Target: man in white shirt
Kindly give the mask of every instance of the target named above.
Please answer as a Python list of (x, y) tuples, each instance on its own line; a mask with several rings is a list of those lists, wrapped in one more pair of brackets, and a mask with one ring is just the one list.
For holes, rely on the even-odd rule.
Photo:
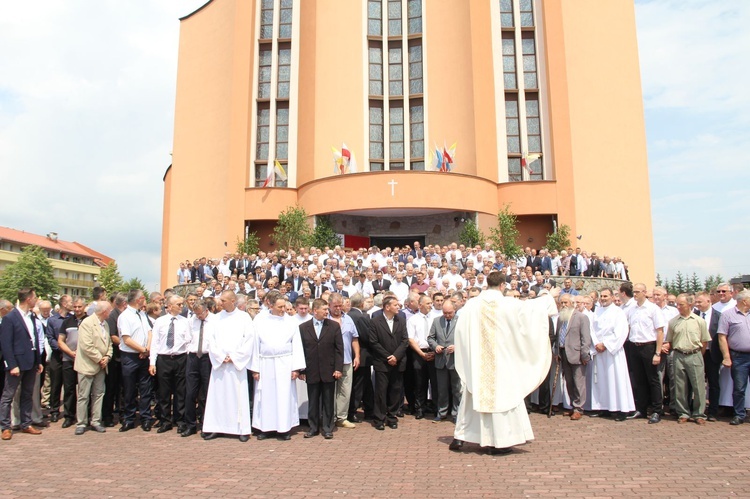
[(410, 349), (410, 361), (413, 369), (415, 398), (414, 403), (414, 414), (416, 419), (423, 419), (426, 406), (428, 382), (431, 382), (433, 399), (437, 401), (437, 386), (434, 362), (435, 355), (429, 345), (427, 340), (433, 320), (429, 316), (433, 302), (429, 296), (424, 295), (419, 298), (419, 311), (407, 320), (407, 331)]
[(202, 422), (205, 409), (207, 393), (211, 374), (211, 362), (207, 353), (208, 349), (208, 340), (213, 325), (214, 315), (209, 313), (208, 309), (202, 300), (193, 304), (193, 316), (189, 319), (190, 339), (187, 349), (187, 354), (185, 378), (186, 393), (185, 402), (185, 427), (181, 433), (181, 437), (188, 437), (197, 433), (198, 422)]
[(409, 288), (407, 284), (403, 282), (403, 274), (399, 272), (395, 273), (395, 277), (391, 283), (390, 290), (394, 293), (400, 304), (404, 305), (403, 304), (409, 293)]
[[(166, 308), (167, 314), (162, 316), (154, 322), (152, 337), (152, 345), (149, 357), (149, 374), (158, 378), (158, 401), (161, 412), (161, 425), (157, 432), (162, 433), (169, 431), (176, 425), (179, 433), (183, 433), (187, 427), (185, 419), (185, 406), (187, 354), (191, 337), (189, 323), (187, 319), (180, 314), (182, 310), (184, 301), (182, 297), (176, 294), (169, 297)], [(174, 406), (176, 413), (171, 410)]]

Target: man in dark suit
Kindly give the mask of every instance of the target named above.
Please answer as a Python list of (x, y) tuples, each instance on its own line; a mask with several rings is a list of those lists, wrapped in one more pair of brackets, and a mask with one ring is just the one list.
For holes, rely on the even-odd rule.
[(349, 422), (357, 423), (361, 421), (355, 416), (361, 402), (363, 408), (365, 420), (373, 417), (374, 395), (371, 370), (372, 364), (372, 357), (369, 351), (370, 345), (370, 338), (373, 326), (370, 317), (362, 309), (364, 299), (362, 293), (356, 293), (350, 298), (351, 308), (348, 314), (354, 322), (357, 329), (360, 349), (360, 367), (354, 373), (348, 418)]
[(12, 439), (11, 420), (11, 405), (16, 391), (20, 384), (20, 426), (23, 433), (38, 435), (42, 432), (31, 426), (32, 420), (31, 416), (35, 378), (44, 369), (41, 360), (41, 347), (36, 327), (36, 319), (32, 311), (37, 301), (35, 290), (28, 288), (21, 288), (18, 293), (18, 307), (13, 309), (4, 317), (0, 326), (0, 349), (3, 353), (3, 366), (7, 374), (0, 402), (0, 430), (2, 430), (2, 440)]
[(343, 350), (343, 339), (341, 329), (338, 323), (327, 318), (329, 306), (325, 300), (315, 299), (313, 303), (313, 316), (312, 320), (304, 322), (299, 326), (306, 367), (300, 378), (306, 381), (309, 401), (308, 416), (309, 430), (304, 436), (308, 439), (319, 434), (321, 430), (325, 439), (333, 439), (335, 381), (342, 376), (344, 355)]
[(373, 330), (370, 337), (370, 351), (372, 355), (375, 374), (375, 388), (374, 425), (377, 430), (383, 430), (385, 424), (394, 429), (398, 427), (396, 413), (401, 405), (402, 387), (402, 373), (406, 367), (406, 353), (409, 343), (405, 320), (398, 315), (399, 307), (397, 299), (393, 296), (386, 296), (383, 301), (383, 313), (373, 318)]
[(192, 267), (190, 271), (191, 273), (191, 282), (194, 283), (204, 282), (205, 279), (204, 266), (200, 264), (200, 260), (195, 260)]
[(570, 397), (573, 410), (570, 415), (570, 420), (580, 420), (583, 414), (583, 407), (586, 401), (586, 367), (591, 358), (590, 353), (591, 344), (590, 325), (588, 317), (574, 308), (573, 297), (569, 294), (564, 294), (559, 297), (560, 312), (557, 323), (553, 353), (557, 355), (561, 362), (563, 374)]
[(717, 421), (719, 408), (720, 392), (720, 370), (722, 363), (723, 357), (719, 347), (719, 342), (716, 336), (721, 313), (712, 306), (709, 293), (704, 292), (698, 292), (695, 298), (695, 308), (694, 313), (702, 318), (706, 321), (711, 341), (703, 356), (706, 376), (708, 384), (708, 406), (706, 411), (707, 421), (712, 422)]
[(461, 381), (455, 369), (454, 331), (457, 320), (455, 318), (455, 309), (453, 303), (449, 300), (443, 304), (441, 316), (434, 319), (427, 339), (431, 349), (436, 352), (435, 361), (435, 366), (437, 381), (437, 392), (438, 396), (436, 417), (434, 421), (438, 422), (447, 418), (449, 409), (451, 414), (451, 419), (455, 423), (458, 408), (461, 398)]
[(596, 277), (600, 276), (602, 271), (601, 260), (597, 255), (596, 252), (592, 252), (591, 256), (591, 260), (588, 268), (585, 273), (586, 276)]
[(389, 290), (391, 285), (390, 280), (383, 279), (383, 272), (379, 270), (376, 274), (376, 279), (372, 281), (372, 285), (375, 295), (382, 293)]

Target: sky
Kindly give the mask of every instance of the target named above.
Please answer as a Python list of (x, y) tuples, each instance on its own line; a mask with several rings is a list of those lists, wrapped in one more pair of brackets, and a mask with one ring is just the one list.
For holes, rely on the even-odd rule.
[[(163, 189), (162, 177), (171, 162), (179, 19), (199, 7), (205, 0), (156, 0), (124, 3), (112, 0), (42, 0), (38, 2), (7, 2), (0, 18), (0, 132), (0, 225), (39, 234), (56, 231), (61, 239), (78, 241), (116, 259), (124, 278), (139, 277), (151, 290), (159, 287)], [(750, 225), (750, 98), (750, 2), (743, 0), (635, 0), (648, 149), (656, 272), (672, 278), (678, 270), (703, 277), (719, 273), (727, 278), (750, 271), (747, 264), (747, 230)]]

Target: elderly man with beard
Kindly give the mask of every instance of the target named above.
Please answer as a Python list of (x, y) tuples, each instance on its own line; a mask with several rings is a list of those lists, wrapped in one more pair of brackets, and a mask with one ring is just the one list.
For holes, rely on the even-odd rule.
[(570, 415), (570, 420), (577, 420), (581, 419), (586, 398), (586, 371), (587, 365), (591, 359), (590, 350), (591, 346), (590, 323), (588, 317), (574, 308), (573, 297), (569, 294), (564, 294), (559, 296), (559, 314), (557, 324), (555, 350), (559, 356), (561, 362), (563, 374), (570, 397), (573, 410)]

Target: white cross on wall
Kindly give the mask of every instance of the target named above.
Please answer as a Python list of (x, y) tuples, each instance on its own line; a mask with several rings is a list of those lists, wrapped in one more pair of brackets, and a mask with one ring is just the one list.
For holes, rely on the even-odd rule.
[(399, 183), (392, 179), (392, 180), (387, 184), (391, 186), (391, 191), (392, 197), (395, 196), (395, 185), (396, 185)]

